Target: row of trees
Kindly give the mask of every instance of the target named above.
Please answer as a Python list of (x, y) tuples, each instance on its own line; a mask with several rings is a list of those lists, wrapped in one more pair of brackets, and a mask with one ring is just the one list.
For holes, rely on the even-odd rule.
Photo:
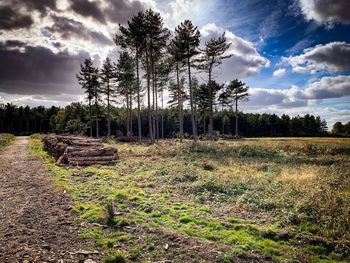
[[(96, 135), (99, 136), (99, 106), (102, 97), (107, 109), (107, 119), (108, 135), (111, 135), (111, 103), (123, 99), (127, 114), (126, 129), (128, 135), (132, 135), (132, 120), (133, 102), (137, 103), (137, 134), (141, 142), (142, 132), (141, 107), (144, 100), (143, 96), (145, 91), (147, 96), (148, 136), (152, 143), (164, 135), (164, 94), (167, 90), (170, 96), (169, 106), (177, 108), (178, 116), (178, 132), (181, 142), (184, 136), (184, 114), (185, 106), (188, 102), (191, 119), (191, 136), (196, 139), (198, 135), (198, 113), (208, 118), (208, 134), (213, 140), (214, 130), (214, 109), (219, 103), (223, 109), (235, 107), (236, 111), (236, 131), (234, 135), (238, 136), (238, 101), (248, 98), (248, 88), (240, 80), (234, 80), (225, 86), (214, 81), (213, 70), (231, 55), (226, 54), (230, 46), (227, 41), (224, 33), (217, 38), (213, 38), (206, 42), (204, 48), (200, 49), (200, 33), (197, 27), (193, 25), (191, 21), (186, 20), (176, 27), (172, 38), (169, 30), (165, 28), (161, 15), (149, 9), (134, 16), (125, 26), (119, 25), (119, 31), (114, 40), (116, 45), (122, 50), (117, 63), (112, 63), (109, 57), (105, 60), (101, 69), (94, 67), (91, 59), (87, 58), (81, 65), (81, 69), (77, 76), (79, 82), (85, 92), (89, 107), (89, 118), (90, 136), (92, 136), (92, 119), (95, 118)], [(191, 74), (193, 69), (199, 72), (207, 74), (207, 81), (199, 85), (198, 79)]]
[(0, 132), (5, 133), (9, 133), (19, 135), (29, 135), (35, 133), (47, 133), (52, 131), (52, 128), (50, 124), (50, 118), (55, 115), (56, 115), (59, 110), (59, 107), (54, 107), (46, 108), (42, 106), (35, 107), (31, 108), (28, 106), (25, 107), (21, 106), (19, 107), (13, 104), (8, 103), (6, 104), (0, 104)]
[[(13, 133), (17, 135), (25, 135), (42, 132), (71, 133), (86, 135), (90, 135), (89, 106), (79, 103), (73, 103), (62, 109), (56, 107), (46, 108), (41, 106), (33, 108), (25, 107), (18, 107), (12, 104), (0, 105), (0, 132)], [(238, 124), (240, 128), (241, 135), (249, 137), (270, 136), (318, 136), (327, 135), (326, 128), (326, 123), (318, 117), (310, 115), (291, 117), (287, 115), (278, 116), (274, 114), (256, 114), (239, 112)], [(100, 135), (107, 136), (109, 132), (113, 135), (127, 134), (128, 130), (126, 124), (128, 112), (126, 107), (120, 108), (110, 106), (108, 111), (107, 105), (103, 106), (99, 105), (99, 118), (100, 122), (99, 129)], [(219, 107), (215, 107), (213, 113), (213, 122), (214, 134), (222, 136), (235, 136), (236, 126), (235, 110), (227, 108), (223, 110)], [(163, 126), (160, 135), (161, 138), (174, 138), (179, 137), (178, 122), (178, 107), (170, 107), (163, 109), (159, 109), (160, 116), (163, 116)], [(197, 126), (199, 136), (207, 136), (209, 121), (209, 116), (203, 114), (199, 109), (197, 112), (198, 121)], [(192, 133), (192, 117), (190, 109), (184, 109), (184, 137), (190, 137)], [(142, 130), (141, 131), (142, 136), (146, 136), (149, 132), (148, 113), (148, 107), (141, 107), (140, 112)], [(130, 131), (138, 131), (138, 113), (134, 111), (130, 117), (131, 121)], [(92, 122), (93, 136), (96, 136), (96, 123)], [(108, 115), (111, 119), (109, 130), (107, 123)], [(339, 126), (336, 124), (333, 130)]]

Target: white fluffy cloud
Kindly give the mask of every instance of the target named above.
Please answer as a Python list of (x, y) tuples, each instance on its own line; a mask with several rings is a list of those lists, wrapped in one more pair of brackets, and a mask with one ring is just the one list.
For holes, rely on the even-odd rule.
[(261, 109), (262, 106), (265, 106), (277, 108), (293, 108), (304, 107), (313, 103), (314, 100), (321, 100), (339, 98), (350, 96), (350, 76), (340, 75), (341, 76), (329, 77), (324, 77), (317, 81), (311, 83), (304, 89), (294, 86), (288, 89), (274, 89), (252, 88), (250, 90), (250, 97), (249, 101), (246, 105), (252, 108), (257, 107)]
[(346, 23), (346, 24), (350, 23), (350, 0), (299, 0), (299, 4), (300, 8), (306, 19), (310, 20), (314, 20), (320, 23), (327, 24), (325, 25), (331, 26), (335, 23)]
[(350, 76), (339, 75), (334, 77), (324, 77), (319, 80), (312, 83), (308, 85), (308, 86), (304, 92), (304, 96), (308, 99), (319, 99), (338, 98), (348, 96), (350, 96)]
[(291, 65), (294, 72), (305, 73), (315, 73), (321, 71), (325, 71), (334, 73), (339, 72), (350, 71), (350, 44), (345, 42), (331, 42), (324, 45), (317, 45), (314, 47), (305, 49), (301, 55), (285, 57), (284, 56), (283, 61), (288, 63)]
[(260, 55), (252, 43), (237, 36), (232, 32), (225, 29), (217, 26), (216, 24), (211, 23), (206, 25), (201, 29), (202, 41), (202, 45), (211, 38), (220, 36), (224, 31), (228, 42), (232, 44), (227, 52), (227, 54), (233, 55), (229, 58), (224, 60), (222, 65), (220, 67), (220, 75), (217, 75), (217, 81), (226, 81), (231, 80), (235, 78), (244, 79), (250, 76), (253, 76), (258, 74), (262, 68), (270, 66), (270, 61), (266, 58)]
[(286, 71), (286, 69), (284, 68), (280, 68), (278, 69), (273, 72), (273, 76), (277, 77), (281, 77), (281, 76), (285, 75)]

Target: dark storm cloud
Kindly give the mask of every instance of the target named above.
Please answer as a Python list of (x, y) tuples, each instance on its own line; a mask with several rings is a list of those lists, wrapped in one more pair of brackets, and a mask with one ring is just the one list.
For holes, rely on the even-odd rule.
[(38, 46), (37, 47), (27, 46), (23, 47), (23, 43), (19, 43), (18, 47), (23, 49), (14, 49), (14, 43), (10, 43), (11, 47), (7, 46), (8, 43), (0, 43), (0, 55), (1, 59), (0, 68), (0, 92), (11, 94), (33, 95), (34, 94), (78, 94), (82, 92), (78, 86), (75, 77), (75, 73), (79, 71), (80, 64), (84, 58), (88, 57), (88, 54), (84, 52), (74, 55), (70, 54), (66, 51), (60, 52), (56, 54), (44, 47)]
[(331, 24), (336, 22), (345, 23), (350, 23), (350, 0), (299, 0), (299, 3), (303, 13), (304, 13), (305, 17), (309, 19), (313, 19), (319, 22)]
[(81, 15), (87, 17), (91, 17), (101, 22), (101, 23), (105, 23), (106, 21), (103, 13), (100, 7), (100, 3), (92, 1), (82, 0), (76, 0), (72, 1), (70, 6), (72, 10)]
[(292, 65), (293, 71), (298, 72), (307, 72), (314, 73), (318, 71), (341, 72), (350, 71), (350, 43), (342, 42), (332, 42), (324, 45), (318, 45), (314, 47), (310, 48), (304, 50), (303, 54), (296, 56), (292, 56), (282, 59)]
[(113, 44), (113, 41), (105, 36), (102, 32), (91, 31), (86, 27), (85, 27), (83, 23), (64, 17), (56, 16), (52, 17), (54, 24), (50, 27), (44, 28), (53, 34), (58, 33), (62, 38), (67, 39), (75, 38), (79, 39), (81, 38), (106, 45), (110, 45)]
[(50, 10), (57, 10), (56, 0), (13, 0), (11, 1), (7, 1), (3, 3), (0, 3), (0, 29), (7, 30), (11, 30), (23, 28), (29, 28), (33, 24), (32, 11), (38, 11), (42, 16), (46, 16)]
[(342, 42), (335, 42), (315, 49), (309, 54), (305, 54), (305, 59), (314, 61), (316, 63), (325, 63), (333, 67), (338, 71), (345, 71), (350, 70), (350, 44)]
[(10, 30), (24, 28), (28, 28), (33, 24), (33, 20), (31, 16), (30, 15), (21, 13), (21, 12), (13, 7), (7, 6), (1, 6), (0, 4), (0, 30)]
[(24, 47), (25, 45), (25, 43), (21, 41), (15, 40), (8, 40), (6, 41), (4, 46), (12, 48), (11, 47), (19, 48), (20, 47)]
[(101, 2), (95, 1), (80, 0), (76, 0), (71, 2), (71, 9), (77, 13), (83, 16), (87, 17), (91, 17), (102, 23), (106, 23), (107, 20), (116, 23), (124, 23), (132, 17), (136, 13), (145, 9), (143, 5), (140, 1), (118, 0), (105, 0), (105, 7), (102, 7)]
[(39, 11), (43, 16), (47, 14), (49, 10), (57, 10), (57, 7), (56, 0), (21, 0), (19, 1), (14, 1), (17, 5), (21, 6), (25, 6), (28, 12), (31, 12), (35, 10)]
[(141, 2), (139, 1), (120, 0), (107, 0), (108, 7), (107, 7), (105, 11), (108, 16), (110, 21), (118, 23), (124, 23), (128, 20), (135, 14), (136, 14), (140, 11), (143, 11), (145, 8)]

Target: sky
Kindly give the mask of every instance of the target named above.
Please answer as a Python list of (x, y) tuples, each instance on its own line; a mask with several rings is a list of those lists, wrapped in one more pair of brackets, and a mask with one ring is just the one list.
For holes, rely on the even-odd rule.
[[(201, 33), (201, 45), (211, 38), (218, 36), (224, 32), (231, 46), (228, 52), (232, 56), (216, 69), (214, 76), (217, 81), (224, 83), (236, 78), (243, 80), (250, 87), (250, 100), (240, 105), (243, 112), (287, 114), (292, 116), (308, 114), (318, 115), (327, 120), (329, 129), (337, 121), (346, 122), (350, 121), (350, 0), (344, 0), (199, 0), (0, 0), (0, 103), (10, 102), (18, 105), (43, 106), (63, 106), (75, 101), (82, 101), (83, 93), (77, 82), (75, 75), (79, 70), (80, 63), (87, 57), (91, 56), (98, 67), (107, 56), (116, 61), (119, 52), (112, 39), (118, 31), (118, 24), (124, 24), (139, 11), (151, 8), (162, 14), (165, 26), (172, 30), (183, 20), (189, 19), (197, 26)], [(206, 81), (205, 75), (199, 74), (199, 81)]]

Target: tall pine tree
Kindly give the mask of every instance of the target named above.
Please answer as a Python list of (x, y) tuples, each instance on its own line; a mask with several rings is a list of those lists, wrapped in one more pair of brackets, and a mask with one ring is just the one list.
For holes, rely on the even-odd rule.
[(215, 100), (215, 96), (214, 92), (218, 85), (214, 82), (212, 77), (213, 69), (221, 64), (223, 59), (229, 58), (232, 55), (227, 55), (226, 52), (230, 47), (230, 43), (228, 43), (224, 32), (220, 37), (211, 39), (205, 43), (205, 47), (203, 51), (203, 55), (200, 61), (201, 63), (200, 68), (205, 70), (208, 74), (208, 90), (209, 112), (209, 134), (211, 139), (213, 139), (213, 105)]
[(145, 16), (143, 12), (139, 12), (137, 15), (132, 17), (131, 21), (128, 21), (128, 26), (126, 27), (119, 25), (120, 34), (115, 37), (115, 43), (125, 49), (131, 50), (135, 54), (136, 72), (136, 79), (137, 101), (137, 105), (138, 127), (138, 138), (140, 143), (142, 139), (142, 133), (141, 110), (141, 94), (142, 90), (140, 78), (140, 61), (144, 53), (145, 43), (146, 38), (145, 37)]
[(235, 107), (235, 137), (237, 138), (239, 137), (238, 122), (238, 103), (239, 101), (243, 101), (248, 99), (249, 93), (248, 94), (249, 87), (245, 86), (245, 83), (242, 82), (237, 79), (230, 81), (223, 93), (220, 94), (220, 98), (223, 104), (228, 106), (232, 108), (234, 105)]
[(193, 95), (192, 83), (191, 70), (192, 63), (191, 58), (200, 53), (198, 49), (200, 42), (200, 33), (196, 26), (195, 28), (190, 20), (186, 20), (180, 24), (175, 30), (175, 32), (180, 51), (187, 64), (188, 78), (189, 89), (190, 107), (191, 113), (192, 133), (195, 139), (197, 138), (196, 117), (194, 108)]
[(135, 66), (133, 58), (128, 54), (129, 53), (125, 51), (121, 53), (117, 63), (117, 72), (118, 86), (118, 90), (121, 95), (125, 96), (126, 108), (126, 115), (127, 119), (126, 122), (126, 126), (127, 136), (132, 135), (132, 106), (133, 96), (135, 93), (135, 73), (134, 68)]
[(94, 136), (93, 135), (92, 130), (92, 103), (95, 96), (96, 91), (95, 93), (96, 86), (98, 83), (97, 79), (98, 77), (96, 73), (97, 69), (93, 67), (93, 63), (91, 59), (92, 58), (86, 58), (80, 66), (80, 70), (78, 74), (76, 76), (78, 80), (79, 83), (84, 91), (85, 95), (86, 93), (86, 98), (88, 102), (89, 112), (89, 125), (90, 137)]
[(101, 81), (103, 94), (106, 96), (107, 106), (107, 125), (108, 127), (107, 136), (111, 136), (111, 105), (110, 105), (113, 100), (114, 95), (115, 97), (116, 91), (115, 86), (113, 80), (116, 76), (116, 69), (109, 58), (107, 57), (103, 63), (103, 65), (101, 71)]

